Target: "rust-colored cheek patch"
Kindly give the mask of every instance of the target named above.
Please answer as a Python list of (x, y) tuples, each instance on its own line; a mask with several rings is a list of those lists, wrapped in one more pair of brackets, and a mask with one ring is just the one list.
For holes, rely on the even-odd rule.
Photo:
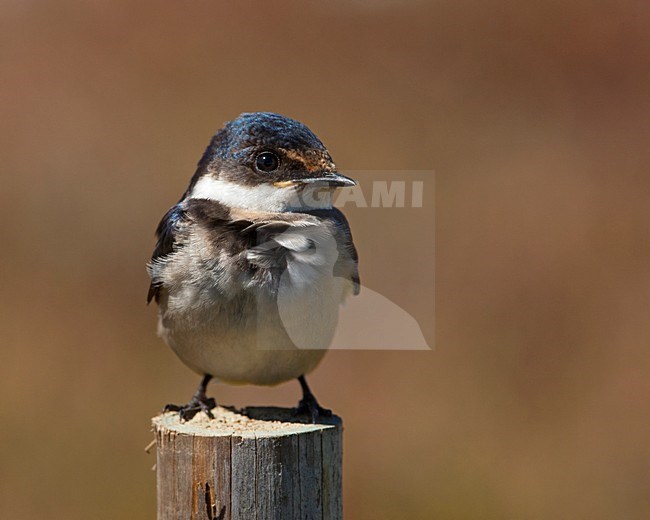
[(287, 159), (301, 163), (307, 171), (311, 173), (321, 171), (334, 169), (334, 165), (333, 165), (330, 157), (324, 153), (312, 150), (302, 153), (292, 150), (283, 149), (282, 151)]

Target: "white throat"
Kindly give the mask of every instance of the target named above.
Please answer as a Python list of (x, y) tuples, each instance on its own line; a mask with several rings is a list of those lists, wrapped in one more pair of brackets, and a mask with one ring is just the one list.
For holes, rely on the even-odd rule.
[(304, 189), (299, 191), (295, 187), (278, 187), (271, 184), (252, 186), (242, 185), (234, 182), (217, 179), (210, 176), (203, 176), (197, 181), (188, 198), (213, 200), (230, 207), (267, 212), (281, 212), (314, 209), (332, 209), (332, 190), (318, 186), (308, 186)]

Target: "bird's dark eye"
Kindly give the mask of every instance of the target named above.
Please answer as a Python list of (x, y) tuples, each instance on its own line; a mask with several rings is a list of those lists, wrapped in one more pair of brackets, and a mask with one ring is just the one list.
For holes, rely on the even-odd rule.
[(266, 151), (261, 153), (257, 156), (255, 165), (258, 170), (264, 172), (271, 172), (277, 169), (279, 165), (279, 159), (277, 155), (271, 152)]

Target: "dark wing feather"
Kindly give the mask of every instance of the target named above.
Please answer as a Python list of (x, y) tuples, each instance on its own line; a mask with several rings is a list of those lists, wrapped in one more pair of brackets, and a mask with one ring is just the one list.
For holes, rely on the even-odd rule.
[[(177, 204), (168, 211), (161, 220), (156, 230), (157, 242), (152, 255), (151, 262), (155, 262), (158, 259), (169, 254), (174, 251), (176, 240), (176, 236), (182, 223), (185, 219), (186, 215), (185, 209), (181, 204)], [(160, 289), (160, 284), (152, 281), (150, 285), (147, 297), (147, 303), (150, 303), (155, 297), (157, 302)]]

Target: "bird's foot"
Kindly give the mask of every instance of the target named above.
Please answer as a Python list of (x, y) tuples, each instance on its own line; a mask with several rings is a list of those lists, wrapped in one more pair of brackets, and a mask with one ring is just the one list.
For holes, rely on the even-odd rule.
[(198, 412), (203, 411), (210, 419), (214, 419), (214, 416), (211, 410), (216, 407), (216, 402), (214, 398), (208, 398), (206, 395), (200, 396), (195, 395), (186, 405), (167, 404), (164, 408), (164, 412), (172, 411), (173, 412), (179, 412), (179, 414), (181, 421), (190, 421)]
[(313, 395), (306, 395), (300, 401), (297, 407), (292, 410), (292, 414), (294, 417), (299, 416), (309, 416), (314, 424), (319, 417), (332, 417), (332, 411), (321, 407)]

